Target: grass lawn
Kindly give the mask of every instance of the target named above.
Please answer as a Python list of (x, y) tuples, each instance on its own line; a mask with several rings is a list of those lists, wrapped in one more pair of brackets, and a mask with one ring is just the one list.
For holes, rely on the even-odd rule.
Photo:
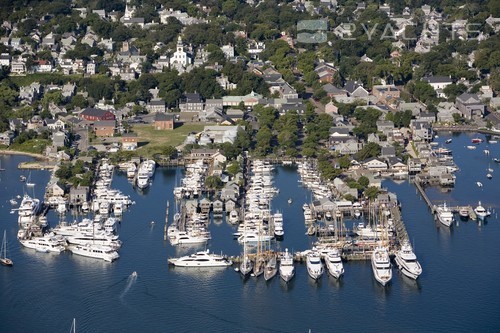
[(9, 148), (10, 150), (19, 151), (37, 154), (44, 154), (45, 150), (46, 147), (51, 144), (50, 140), (42, 139), (33, 139), (24, 142), (23, 144), (13, 143)]
[(160, 151), (162, 147), (170, 145), (176, 147), (183, 143), (188, 134), (192, 132), (201, 132), (205, 125), (203, 124), (184, 124), (172, 130), (157, 130), (151, 125), (144, 125), (132, 125), (132, 131), (138, 134), (139, 147), (136, 151), (142, 155), (146, 155), (151, 156)]

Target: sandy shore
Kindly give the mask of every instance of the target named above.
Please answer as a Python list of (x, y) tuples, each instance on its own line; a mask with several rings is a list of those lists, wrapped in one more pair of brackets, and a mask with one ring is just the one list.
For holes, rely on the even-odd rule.
[(20, 155), (30, 156), (35, 158), (39, 159), (50, 160), (45, 155), (32, 153), (19, 151), (7, 150), (0, 150), (0, 154)]

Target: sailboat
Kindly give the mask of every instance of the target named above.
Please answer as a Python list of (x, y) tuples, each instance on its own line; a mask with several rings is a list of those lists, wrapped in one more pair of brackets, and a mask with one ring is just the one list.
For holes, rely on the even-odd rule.
[(247, 242), (246, 242), (243, 244), (244, 250), (242, 261), (239, 268), (241, 274), (244, 276), (249, 275), (253, 268), (253, 263), (250, 259), (247, 253)]
[(5, 168), (2, 168), (1, 161), (0, 159), (0, 171), (5, 171)]
[(31, 173), (30, 171), (26, 184), (27, 187), (34, 187), (35, 185), (35, 183), (31, 182)]
[(8, 266), (12, 266), (13, 264), (12, 260), (8, 258), (7, 257), (7, 247), (6, 232), (4, 229), (4, 233), (1, 247), (0, 256), (0, 263), (3, 265)]

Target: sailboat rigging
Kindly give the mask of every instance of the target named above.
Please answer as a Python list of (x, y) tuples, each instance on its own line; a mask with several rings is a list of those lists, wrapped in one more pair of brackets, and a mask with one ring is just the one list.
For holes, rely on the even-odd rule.
[(3, 265), (8, 266), (12, 266), (13, 264), (12, 260), (8, 258), (7, 257), (7, 247), (6, 232), (4, 229), (4, 233), (1, 247), (0, 254), (0, 263)]

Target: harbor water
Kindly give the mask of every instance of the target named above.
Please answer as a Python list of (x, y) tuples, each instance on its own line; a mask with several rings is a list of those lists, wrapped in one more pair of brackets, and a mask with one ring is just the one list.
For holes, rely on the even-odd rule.
[[(21, 156), (1, 156), (0, 189), (0, 231), (6, 230), (13, 267), (0, 267), (0, 332), (68, 332), (75, 317), (77, 332), (331, 332), (335, 331), (432, 332), (492, 332), (500, 329), (500, 289), (497, 284), (500, 273), (500, 252), (496, 247), (500, 234), (498, 214), (500, 210), (500, 165), (492, 161), (492, 157), (500, 157), (500, 144), (481, 143), (476, 150), (468, 150), (473, 135), (440, 133), (439, 143), (444, 146), (446, 138), (454, 138), (446, 147), (452, 149), (458, 168), (456, 185), (449, 193), (433, 187), (426, 190), (432, 201), (438, 203), (446, 202), (451, 206), (482, 203), (494, 212), (484, 223), (457, 220), (450, 229), (438, 224), (410, 181), (384, 181), (383, 186), (396, 193), (402, 205), (402, 216), (415, 251), (423, 267), (423, 272), (418, 281), (410, 280), (393, 268), (394, 277), (388, 286), (383, 287), (375, 281), (369, 261), (344, 262), (345, 274), (340, 282), (325, 274), (317, 283), (309, 278), (304, 264), (296, 263), (296, 277), (287, 285), (277, 277), (267, 282), (262, 277), (243, 279), (232, 267), (220, 269), (193, 269), (168, 266), (167, 258), (191, 253), (197, 248), (173, 247), (164, 239), (165, 210), (169, 200), (170, 222), (176, 209), (172, 191), (183, 175), (182, 169), (157, 168), (152, 186), (142, 193), (135, 190), (124, 174), (115, 173), (112, 186), (131, 196), (135, 203), (124, 214), (118, 231), (123, 242), (119, 259), (112, 263), (73, 255), (67, 251), (60, 254), (40, 253), (22, 247), (17, 240), (17, 213), (12, 214), (9, 200), (25, 193), (41, 198), (50, 176), (49, 171), (31, 171), (31, 180), (36, 183), (35, 188), (27, 188), (19, 180), (20, 175), (28, 176), (29, 171), (16, 169), (18, 164), (32, 158)], [(283, 211), (285, 236), (275, 247), (295, 252), (309, 249), (315, 239), (306, 235), (301, 204), (312, 201), (310, 192), (301, 186), (295, 167), (276, 167), (273, 184), (280, 190), (270, 209)], [(239, 256), (243, 249), (231, 235), (236, 229), (223, 220), (210, 223), (212, 238), (207, 247), (210, 251)], [(50, 211), (49, 224), (54, 227), (60, 219)], [(494, 169), (491, 181), (485, 177), (488, 168)], [(77, 217), (67, 215), (66, 220), (71, 221)], [(484, 183), (482, 188), (476, 186), (477, 181)], [(488, 148), (490, 155), (483, 153)]]

